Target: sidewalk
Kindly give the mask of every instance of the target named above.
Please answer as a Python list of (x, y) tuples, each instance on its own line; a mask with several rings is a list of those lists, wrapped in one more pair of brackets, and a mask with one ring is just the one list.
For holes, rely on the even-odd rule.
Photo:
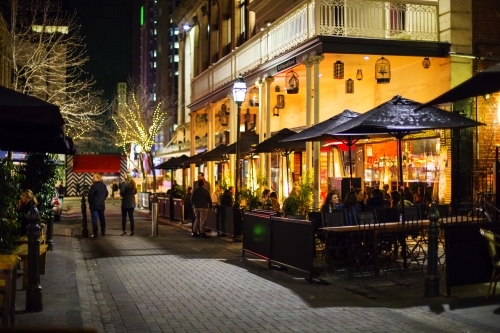
[[(422, 296), (424, 291), (424, 279), (420, 272), (408, 272), (401, 278), (390, 275), (387, 281), (382, 277), (367, 277), (363, 283), (360, 279), (334, 275), (325, 269), (319, 275), (330, 285), (310, 284), (303, 280), (304, 274), (294, 271), (268, 270), (265, 262), (249, 256), (241, 257), (241, 243), (233, 243), (229, 237), (191, 238), (186, 226), (160, 218), (159, 237), (151, 237), (151, 219), (147, 211), (136, 210), (136, 225), (135, 236), (118, 236), (121, 232), (120, 201), (108, 200), (106, 210), (107, 226), (106, 237), (80, 239), (81, 224), (80, 201), (65, 198), (65, 204), (73, 203), (71, 209), (64, 211), (61, 222), (54, 223), (54, 251), (48, 254), (47, 274), (40, 277), (43, 290), (44, 310), (39, 313), (25, 313), (25, 292), (20, 290), (21, 278), (18, 279), (16, 327), (34, 327), (93, 328), (98, 332), (396, 332), (500, 332), (500, 295), (485, 301), (486, 285), (478, 285), (452, 288), (452, 297), (426, 298)], [(445, 291), (444, 270), (441, 279), (441, 293)], [(87, 226), (91, 229), (90, 218)]]

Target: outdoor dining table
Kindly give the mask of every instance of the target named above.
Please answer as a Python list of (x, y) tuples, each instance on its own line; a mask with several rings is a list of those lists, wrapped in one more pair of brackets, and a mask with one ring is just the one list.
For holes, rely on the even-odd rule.
[(0, 274), (4, 276), (5, 282), (5, 287), (3, 295), (2, 322), (2, 326), (9, 326), (9, 315), (10, 317), (10, 322), (13, 326), (15, 318), (16, 281), (17, 273), (17, 269), (20, 258), (16, 255), (0, 255)]

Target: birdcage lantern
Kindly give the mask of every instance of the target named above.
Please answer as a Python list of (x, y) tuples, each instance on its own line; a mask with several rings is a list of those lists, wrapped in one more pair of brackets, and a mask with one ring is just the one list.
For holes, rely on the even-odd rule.
[(345, 83), (345, 93), (348, 94), (353, 94), (354, 92), (354, 79), (353, 81), (350, 77)]
[(360, 81), (363, 79), (363, 75), (362, 70), (360, 65), (357, 70), (356, 78), (359, 82)]
[(276, 107), (279, 109), (283, 109), (285, 106), (285, 96), (282, 94), (278, 94), (277, 97), (277, 102)]
[(273, 109), (273, 116), (279, 116), (279, 109), (276, 105)]
[(259, 90), (258, 88), (254, 86), (249, 92), (250, 101), (249, 102), (250, 106), (254, 107), (258, 107), (259, 105), (259, 98), (260, 98), (259, 94)]
[(386, 84), (390, 82), (391, 75), (390, 68), (390, 62), (382, 56), (381, 58), (376, 61), (375, 66), (375, 77), (378, 84)]
[(299, 91), (299, 77), (297, 73), (292, 70), (291, 71), (287, 73), (285, 81), (285, 89), (288, 95), (289, 94), (297, 94)]
[(223, 110), (225, 109), (224, 106), (225, 106), (224, 104), (221, 106), (221, 110), (219, 111), (217, 116), (219, 117), (220, 122), (221, 126), (226, 126), (228, 125), (228, 121), (229, 117), (228, 118), (229, 113)]
[(423, 68), (427, 69), (431, 66), (431, 62), (429, 58), (430, 57), (424, 57), (424, 60), (423, 58), (422, 64)]
[(334, 63), (334, 68), (333, 73), (334, 79), (343, 79), (344, 77), (344, 64), (342, 61), (338, 60)]

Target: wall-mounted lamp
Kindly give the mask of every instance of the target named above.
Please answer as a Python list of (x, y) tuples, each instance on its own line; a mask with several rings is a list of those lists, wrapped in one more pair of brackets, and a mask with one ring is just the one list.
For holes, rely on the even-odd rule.
[(297, 94), (299, 91), (299, 81), (298, 74), (292, 70), (286, 74), (285, 88), (287, 94)]
[(359, 80), (359, 81), (363, 79), (363, 75), (362, 70), (360, 65), (357, 70), (356, 79)]
[(350, 77), (345, 83), (345, 92), (346, 94), (350, 94), (354, 93), (354, 79), (353, 81)]
[(378, 84), (386, 84), (390, 82), (391, 74), (390, 69), (390, 65), (389, 61), (382, 56), (382, 58), (378, 59), (375, 64), (375, 77)]
[(187, 24), (189, 23), (184, 23), (182, 27), (183, 30), (185, 31), (189, 31), (191, 29), (191, 25)]
[(278, 94), (277, 97), (277, 102), (276, 107), (279, 109), (283, 109), (285, 106), (285, 96), (282, 94)]
[(431, 66), (431, 62), (429, 58), (430, 57), (425, 57), (422, 62), (422, 64), (423, 68), (427, 69)]
[(339, 60), (338, 60), (334, 63), (334, 67), (333, 74), (334, 79), (343, 79), (344, 77), (344, 63)]
[(250, 106), (257, 107), (259, 106), (259, 90), (258, 88), (254, 86), (249, 92), (250, 100), (249, 102)]
[(279, 108), (275, 106), (273, 109), (273, 116), (279, 116)]

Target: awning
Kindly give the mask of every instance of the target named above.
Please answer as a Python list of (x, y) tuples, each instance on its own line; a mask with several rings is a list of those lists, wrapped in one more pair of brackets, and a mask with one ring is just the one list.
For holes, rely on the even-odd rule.
[(97, 154), (95, 155), (74, 155), (73, 160), (73, 172), (78, 173), (92, 172), (107, 173), (120, 173), (120, 166), (121, 156), (118, 154)]

